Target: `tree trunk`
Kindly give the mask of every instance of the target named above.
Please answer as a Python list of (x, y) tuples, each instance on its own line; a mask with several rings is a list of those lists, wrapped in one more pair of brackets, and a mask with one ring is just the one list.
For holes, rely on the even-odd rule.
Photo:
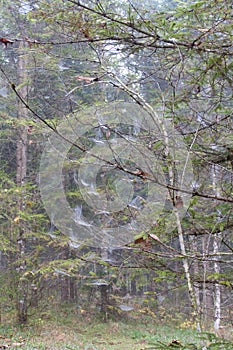
[[(220, 327), (221, 311), (221, 290), (220, 286), (218, 282), (216, 282), (214, 286), (214, 293), (215, 297), (214, 304), (214, 312), (215, 310), (214, 319), (214, 328), (217, 333)], [(214, 273), (216, 274), (216, 278), (218, 281), (220, 272), (220, 267), (218, 262), (217, 260), (221, 257), (216, 255), (219, 253), (219, 239), (221, 234), (219, 233), (214, 235), (213, 246), (213, 253), (216, 254), (214, 265)], [(217, 165), (213, 165), (212, 167), (213, 185), (213, 189), (216, 195), (218, 196), (220, 195), (218, 186), (217, 182), (218, 178), (218, 170)]]
[(100, 286), (101, 302), (101, 310), (100, 310), (103, 315), (104, 320), (106, 323), (107, 319), (107, 313), (108, 297), (108, 285), (104, 285), (104, 284)]
[(70, 293), (69, 288), (69, 281), (70, 277), (68, 276), (61, 276), (60, 279), (60, 285), (61, 297), (61, 301), (64, 302), (68, 302), (69, 300), (69, 291)]
[[(200, 287), (199, 282), (194, 283), (194, 287), (193, 285), (198, 312), (198, 313), (200, 316), (200, 324), (202, 327), (202, 320), (203, 322), (201, 315), (202, 317), (201, 308), (200, 291)], [(200, 273), (199, 268), (199, 264), (197, 260), (194, 260), (193, 265), (193, 271), (194, 281), (197, 279), (199, 280)], [(197, 239), (195, 236), (191, 238), (191, 245), (192, 253), (195, 257), (197, 255), (198, 249), (198, 244)]]
[[(76, 278), (71, 276), (64, 276), (64, 275), (60, 277), (60, 285), (61, 301), (64, 302), (69, 302), (74, 301), (77, 293), (76, 292)], [(69, 259), (71, 256), (70, 248), (68, 244), (65, 248), (64, 246), (64, 250), (62, 254), (62, 259), (67, 260), (65, 259)]]
[[(19, 221), (18, 236), (17, 240), (18, 256), (19, 266), (18, 264), (19, 277), (17, 293), (17, 304), (18, 320), (20, 324), (26, 323), (27, 319), (27, 307), (28, 285), (27, 279), (24, 276), (26, 270), (25, 247), (26, 243), (25, 238), (25, 229)], [(16, 173), (16, 178), (17, 186), (21, 187), (21, 188), (25, 185), (27, 169), (27, 128), (20, 125), (18, 129), (18, 135), (16, 155), (16, 164), (17, 168)], [(20, 95), (25, 100), (27, 96), (27, 85), (26, 81), (27, 77), (27, 52), (25, 55), (24, 49), (23, 42), (20, 42), (20, 50), (18, 60), (18, 82), (23, 85), (19, 90)], [(27, 119), (28, 115), (26, 107), (19, 100), (18, 105), (18, 119), (23, 121)], [(20, 196), (18, 203), (18, 207), (19, 215), (25, 209), (24, 196), (22, 190)]]
[(195, 294), (194, 288), (192, 283), (191, 276), (189, 268), (188, 258), (186, 258), (186, 251), (183, 232), (181, 224), (181, 222), (178, 211), (174, 208), (176, 219), (176, 223), (178, 232), (180, 247), (181, 252), (184, 257), (182, 261), (183, 263), (183, 267), (185, 274), (185, 278), (186, 278), (189, 295), (193, 312), (193, 317), (195, 321), (197, 330), (201, 332), (201, 328), (200, 315), (199, 310)]
[[(215, 309), (214, 322), (214, 328), (217, 333), (220, 327), (221, 311), (221, 291), (220, 284), (217, 282), (216, 281), (214, 288), (215, 286), (214, 292), (215, 296), (214, 305)], [(213, 251), (214, 253), (218, 253), (219, 251), (219, 239), (218, 234), (215, 234), (214, 237), (213, 247), (214, 247)], [(214, 262), (214, 273), (216, 273), (217, 277), (217, 279), (219, 279), (220, 267), (218, 261)]]

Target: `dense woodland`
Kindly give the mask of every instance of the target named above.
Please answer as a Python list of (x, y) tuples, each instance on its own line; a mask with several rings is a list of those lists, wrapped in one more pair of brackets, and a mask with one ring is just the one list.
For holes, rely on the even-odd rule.
[(215, 329), (217, 333), (224, 326), (232, 327), (233, 287), (232, 271), (233, 263), (233, 129), (232, 101), (233, 67), (233, 9), (231, 0), (182, 1), (94, 0), (77, 1), (47, 0), (21, 1), (1, 0), (0, 67), (0, 129), (1, 137), (0, 160), (1, 211), (0, 216), (0, 262), (1, 320), (16, 316), (19, 323), (25, 324), (35, 311), (42, 314), (53, 305), (67, 302), (78, 315), (83, 312), (98, 313), (106, 321), (114, 317), (130, 317), (131, 313), (160, 320), (184, 322), (200, 330)]

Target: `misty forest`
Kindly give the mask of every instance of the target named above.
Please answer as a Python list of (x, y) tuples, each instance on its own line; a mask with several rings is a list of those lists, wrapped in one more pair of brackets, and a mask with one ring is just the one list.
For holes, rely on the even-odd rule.
[(39, 350), (96, 350), (197, 349), (233, 349), (233, 50), (233, 6), (230, 0), (76, 0), (0, 0), (0, 207), (0, 349)]

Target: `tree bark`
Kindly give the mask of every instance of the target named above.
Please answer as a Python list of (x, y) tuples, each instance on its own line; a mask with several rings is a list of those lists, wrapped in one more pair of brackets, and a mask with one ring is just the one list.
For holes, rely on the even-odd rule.
[[(201, 306), (200, 291), (200, 287), (199, 283), (197, 284), (196, 285), (194, 281), (194, 287), (193, 285), (194, 291), (197, 307), (198, 313), (200, 317), (200, 324), (202, 327), (202, 320), (203, 322), (201, 315), (202, 317)], [(191, 238), (191, 244), (192, 254), (195, 256), (197, 254), (198, 250), (198, 244), (197, 239), (195, 236)], [(199, 268), (199, 264), (197, 260), (194, 260), (193, 265), (193, 272), (194, 280), (199, 278), (200, 273)]]
[[(221, 290), (220, 285), (217, 281), (214, 286), (215, 288), (214, 292), (215, 296), (214, 304), (215, 309), (214, 322), (214, 328), (217, 333), (220, 327), (221, 313)], [(214, 254), (219, 252), (219, 239), (218, 234), (215, 234), (214, 236), (213, 249)], [(219, 275), (220, 271), (220, 267), (218, 261), (214, 262), (214, 272), (215, 272), (217, 276)], [(219, 277), (217, 277), (217, 278), (218, 279)]]
[[(220, 286), (218, 282), (216, 282), (214, 286), (214, 293), (215, 297), (214, 304), (214, 308), (215, 312), (214, 317), (214, 328), (217, 333), (220, 327), (221, 313), (221, 290)], [(216, 195), (219, 195), (218, 180), (218, 170), (217, 165), (213, 165), (212, 167), (213, 185), (213, 189)], [(219, 233), (214, 235), (213, 246), (213, 253), (218, 255), (219, 251), (219, 238), (221, 234), (222, 233)], [(216, 279), (218, 280), (219, 279), (220, 269), (219, 263), (215, 260), (214, 265), (214, 272), (216, 275)], [(216, 260), (218, 260), (221, 256), (216, 256)]]
[[(22, 324), (27, 322), (27, 306), (28, 288), (28, 284), (27, 280), (24, 276), (26, 271), (27, 264), (25, 259), (26, 251), (25, 229), (19, 221), (17, 244), (18, 252), (18, 259), (19, 263), (18, 268), (19, 276), (17, 294), (17, 304), (18, 322)], [(25, 184), (27, 171), (27, 130), (26, 126), (21, 126), (21, 124), (18, 128), (18, 135), (16, 155), (16, 180), (17, 186), (22, 188)], [(23, 52), (25, 48), (23, 42), (20, 42), (19, 50), (18, 63), (18, 82), (23, 86), (18, 90), (23, 99), (27, 99), (27, 53)], [(25, 121), (28, 117), (28, 112), (25, 106), (18, 100), (18, 120)], [(21, 193), (18, 203), (19, 217), (21, 211), (22, 213), (25, 207), (23, 192)]]
[(184, 257), (187, 255), (186, 253), (186, 249), (185, 245), (183, 232), (180, 219), (179, 214), (176, 208), (174, 208), (175, 212), (177, 229), (178, 230), (180, 249), (183, 256), (184, 256), (183, 261), (182, 259), (183, 264), (183, 268), (185, 273), (185, 278), (186, 278), (189, 295), (192, 308), (193, 312), (193, 317), (195, 321), (196, 325), (196, 329), (201, 332), (201, 328), (200, 315), (199, 310), (197, 302), (193, 285), (189, 268), (188, 258)]

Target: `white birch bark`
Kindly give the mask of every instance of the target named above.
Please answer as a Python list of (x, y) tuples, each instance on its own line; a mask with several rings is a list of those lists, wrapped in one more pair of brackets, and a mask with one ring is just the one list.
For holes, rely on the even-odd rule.
[[(220, 327), (221, 315), (221, 290), (220, 285), (217, 281), (215, 284), (215, 297), (214, 304), (215, 309), (214, 320), (214, 328), (216, 332), (218, 331)], [(219, 236), (220, 235), (216, 234), (214, 236), (213, 248), (213, 252), (218, 254), (219, 252)], [(214, 271), (218, 276), (220, 272), (220, 267), (218, 262), (216, 260), (214, 263)], [(218, 256), (217, 259), (219, 258)]]
[[(217, 333), (219, 329), (220, 328), (221, 314), (221, 290), (220, 285), (217, 281), (214, 286), (214, 328)], [(213, 253), (217, 255), (216, 256), (214, 264), (214, 273), (216, 274), (217, 278), (218, 280), (219, 278), (220, 270), (220, 266), (218, 262), (216, 261), (221, 257), (217, 254), (219, 254), (219, 239), (222, 233), (218, 233), (214, 235), (213, 246)], [(217, 182), (218, 178), (217, 174), (218, 172), (217, 165), (213, 165), (212, 168), (213, 188), (214, 191), (217, 196), (219, 195), (218, 184)]]

